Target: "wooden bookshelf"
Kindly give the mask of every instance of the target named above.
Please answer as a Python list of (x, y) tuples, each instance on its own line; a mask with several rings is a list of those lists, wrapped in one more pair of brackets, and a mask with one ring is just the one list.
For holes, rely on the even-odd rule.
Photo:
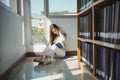
[[(92, 61), (93, 59), (93, 73), (92, 71), (93, 75), (97, 76), (96, 75), (97, 73), (96, 71), (98, 66), (97, 65), (97, 60), (96, 62), (97, 58), (96, 57), (98, 52), (97, 51), (97, 47), (101, 47), (102, 46), (104, 48), (108, 48), (104, 50), (110, 49), (108, 50), (115, 50), (112, 52), (116, 51), (120, 51), (120, 43), (119, 45), (116, 41), (118, 40), (112, 40), (111, 38), (111, 42), (107, 42), (106, 39), (101, 40), (97, 40), (95, 37), (96, 33), (95, 32), (95, 28), (97, 23), (95, 23), (95, 16), (96, 18), (95, 13), (95, 11), (97, 11), (101, 9), (106, 8), (106, 7), (112, 5), (110, 4), (115, 4), (114, 6), (114, 10), (116, 10), (116, 6), (117, 8), (119, 2), (119, 5), (120, 5), (120, 1), (118, 0), (91, 0), (92, 3), (87, 7), (83, 10), (81, 12), (80, 9), (81, 11), (80, 7), (81, 5), (80, 0), (78, 0), (77, 5), (78, 5), (77, 8), (77, 12), (78, 12), (77, 16), (77, 20), (78, 32), (77, 31), (78, 35), (78, 39), (77, 37), (78, 45), (78, 54), (77, 52), (78, 56), (78, 58), (79, 64), (82, 60), (81, 61), (82, 53), (82, 46), (81, 48), (82, 43), (87, 43), (92, 45), (92, 50), (93, 56)], [(91, 38), (87, 38), (81, 37), (80, 33), (81, 27), (80, 22), (80, 18), (81, 18), (91, 13), (92, 15), (92, 20), (91, 24), (92, 22), (92, 26), (91, 29), (93, 30), (90, 30), (90, 34)], [(116, 25), (114, 24), (113, 29), (114, 27), (119, 28), (115, 26)], [(107, 34), (107, 38), (108, 37), (107, 33), (105, 33), (105, 37)], [(117, 6), (116, 5), (116, 1), (117, 3), (118, 1)], [(117, 21), (112, 22), (115, 23)], [(106, 14), (108, 13), (103, 13)], [(104, 24), (106, 25), (105, 22)], [(82, 0), (84, 1), (86, 0), (84, 0)], [(118, 8), (120, 7), (120, 6), (119, 6)], [(88, 1), (90, 0), (87, 0)], [(114, 14), (115, 16), (115, 13)], [(106, 19), (107, 21), (107, 18)], [(115, 42), (117, 43), (114, 43)]]

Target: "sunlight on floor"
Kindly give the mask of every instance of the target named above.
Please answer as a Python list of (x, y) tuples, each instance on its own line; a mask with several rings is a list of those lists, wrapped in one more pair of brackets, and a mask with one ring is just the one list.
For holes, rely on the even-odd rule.
[(78, 62), (76, 56), (72, 56), (75, 58), (69, 58), (64, 60), (64, 61), (69, 69), (72, 70), (78, 69)]
[(78, 65), (77, 56), (73, 56), (72, 58), (68, 58), (63, 61), (66, 63), (66, 64), (69, 70), (71, 70), (72, 75), (77, 75), (85, 73), (84, 72), (78, 68)]
[(45, 77), (35, 78), (30, 80), (54, 80), (63, 78), (63, 74), (61, 72), (60, 74), (50, 75), (49, 75)]
[[(83, 74), (84, 72), (82, 70), (78, 69), (77, 57), (76, 56), (72, 56), (72, 57), (65, 59), (64, 58), (64, 62), (69, 70), (70, 70), (70, 74), (72, 74), (72, 76), (79, 75)], [(59, 80), (64, 79), (65, 75), (64, 76), (64, 72), (62, 73), (57, 74), (59, 73), (57, 73), (49, 75), (48, 75), (41, 77), (30, 79), (33, 80), (54, 80), (59, 79), (57, 80), (61, 79)], [(39, 65), (36, 63), (34, 63), (34, 66)]]
[(81, 70), (74, 70), (70, 72), (73, 74), (71, 75), (77, 75), (85, 73)]

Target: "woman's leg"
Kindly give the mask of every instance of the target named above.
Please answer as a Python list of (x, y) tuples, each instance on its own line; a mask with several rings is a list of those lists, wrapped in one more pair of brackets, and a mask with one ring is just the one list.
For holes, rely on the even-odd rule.
[(65, 57), (65, 50), (63, 49), (58, 48), (56, 45), (55, 45), (51, 46), (51, 47), (55, 54), (54, 53), (55, 57)]
[(40, 61), (44, 58), (49, 55), (50, 57), (50, 46), (46, 46), (46, 47), (43, 52), (39, 53), (35, 53), (35, 56), (37, 56), (34, 60), (35, 62), (39, 62)]
[(50, 44), (49, 47), (48, 45), (42, 53), (43, 56), (48, 56), (46, 55), (51, 56), (52, 55), (54, 51), (52, 50)]

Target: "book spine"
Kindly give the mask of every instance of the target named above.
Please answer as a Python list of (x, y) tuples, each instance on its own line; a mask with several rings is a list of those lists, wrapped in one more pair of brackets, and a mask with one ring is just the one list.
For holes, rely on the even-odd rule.
[(115, 18), (114, 23), (115, 23), (114, 27), (115, 25), (114, 30), (114, 37), (113, 41), (115, 41), (112, 43), (116, 44), (117, 42), (117, 35), (118, 23), (118, 16), (119, 14), (120, 15), (119, 13), (118, 15), (119, 12), (119, 2), (117, 1), (115, 5), (116, 5), (115, 8)]

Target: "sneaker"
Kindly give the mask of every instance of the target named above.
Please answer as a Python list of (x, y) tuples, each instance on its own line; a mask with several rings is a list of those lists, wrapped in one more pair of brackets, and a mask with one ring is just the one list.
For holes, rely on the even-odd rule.
[(51, 56), (45, 56), (40, 62), (44, 63), (42, 64), (45, 65), (52, 63), (51, 62)]
[(41, 56), (38, 57), (34, 59), (34, 62), (40, 62), (43, 58), (42, 54)]

